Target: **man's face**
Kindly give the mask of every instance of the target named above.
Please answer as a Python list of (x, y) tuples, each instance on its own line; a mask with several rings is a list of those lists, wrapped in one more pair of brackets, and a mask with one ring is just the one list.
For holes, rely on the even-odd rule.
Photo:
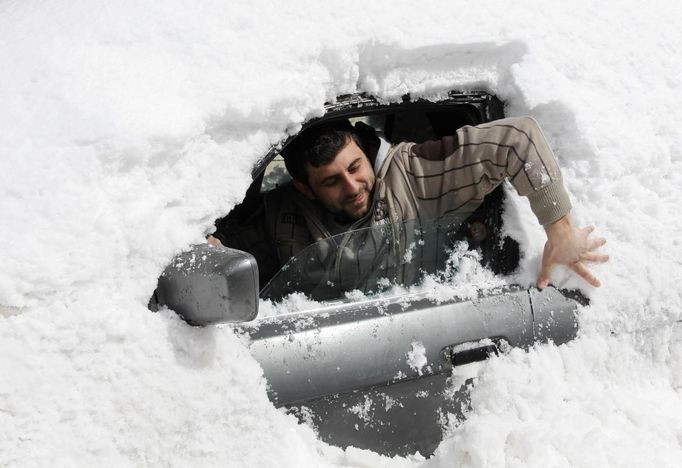
[(371, 196), (375, 181), (375, 175), (372, 167), (367, 157), (352, 139), (339, 153), (331, 163), (317, 167), (307, 164), (306, 169), (308, 176), (308, 185), (298, 182), (295, 186), (310, 198), (318, 201), (328, 210), (335, 213), (343, 212), (353, 219), (359, 219), (367, 213), (370, 207)]

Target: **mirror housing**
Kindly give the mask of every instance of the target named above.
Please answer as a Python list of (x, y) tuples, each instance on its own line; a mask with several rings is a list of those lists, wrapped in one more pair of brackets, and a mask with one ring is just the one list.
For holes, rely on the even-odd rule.
[(159, 278), (155, 297), (159, 307), (164, 305), (178, 313), (184, 320), (193, 325), (204, 325), (233, 322), (242, 322), (254, 319), (258, 312), (259, 275), (256, 260), (251, 254), (227, 247), (200, 244), (192, 246), (190, 250), (177, 255), (165, 269)]

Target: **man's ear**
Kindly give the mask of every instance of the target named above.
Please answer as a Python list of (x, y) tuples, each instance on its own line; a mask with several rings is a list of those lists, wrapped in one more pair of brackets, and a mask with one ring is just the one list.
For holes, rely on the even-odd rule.
[(305, 183), (301, 182), (297, 180), (293, 180), (294, 187), (308, 198), (311, 200), (315, 200), (316, 198), (313, 192), (309, 186)]

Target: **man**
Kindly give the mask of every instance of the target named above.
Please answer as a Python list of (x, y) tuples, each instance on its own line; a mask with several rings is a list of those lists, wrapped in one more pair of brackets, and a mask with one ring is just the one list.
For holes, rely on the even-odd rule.
[[(265, 222), (260, 235), (274, 245), (267, 254), (256, 255), (258, 261), (276, 258), (279, 265), (313, 242), (341, 233), (372, 225), (412, 220), (425, 221), (456, 213), (471, 213), (481, 204), (483, 197), (507, 178), (520, 195), (528, 197), (533, 211), (545, 229), (548, 239), (543, 252), (542, 269), (536, 284), (542, 289), (548, 285), (552, 267), (557, 264), (566, 265), (596, 288), (600, 282), (586, 266), (585, 262), (606, 262), (609, 256), (594, 251), (606, 243), (604, 238), (590, 238), (593, 227), (577, 229), (570, 219), (571, 205), (555, 158), (535, 120), (526, 116), (500, 120), (472, 127), (466, 126), (458, 130), (455, 135), (419, 144), (403, 142), (393, 146), (375, 136), (369, 127), (358, 124), (354, 127), (346, 121), (323, 125), (304, 132), (286, 150), (285, 161), (294, 186), (281, 191), (265, 203)], [(209, 237), (210, 244), (228, 239), (219, 227), (216, 237)]]

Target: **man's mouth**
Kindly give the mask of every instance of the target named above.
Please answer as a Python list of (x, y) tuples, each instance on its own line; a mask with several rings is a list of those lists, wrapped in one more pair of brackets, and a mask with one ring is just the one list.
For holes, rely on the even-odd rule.
[(363, 191), (354, 197), (349, 199), (347, 203), (354, 206), (360, 206), (364, 204), (366, 200), (366, 192)]

